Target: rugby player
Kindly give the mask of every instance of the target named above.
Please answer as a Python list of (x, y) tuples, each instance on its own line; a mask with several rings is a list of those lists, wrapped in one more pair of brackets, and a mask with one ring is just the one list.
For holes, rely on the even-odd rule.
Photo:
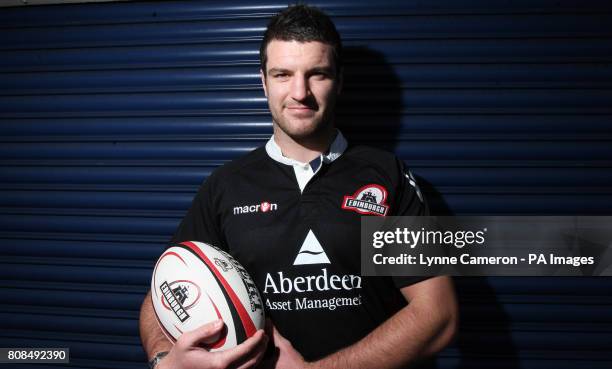
[[(173, 238), (174, 242), (193, 240), (214, 244), (230, 252), (251, 274), (261, 293), (271, 325), (265, 332), (261, 331), (233, 349), (211, 354), (199, 344), (221, 332), (223, 324), (217, 321), (185, 334), (173, 345), (163, 335), (156, 321), (148, 295), (141, 310), (140, 327), (143, 345), (154, 368), (247, 368), (256, 366), (282, 368), (406, 368), (444, 348), (455, 334), (457, 323), (457, 305), (451, 280), (447, 277), (427, 278), (401, 277), (360, 277), (360, 216), (428, 215), (428, 206), (413, 178), (400, 159), (389, 153), (369, 147), (349, 145), (334, 125), (334, 107), (342, 86), (342, 44), (333, 22), (318, 9), (302, 5), (289, 7), (271, 19), (260, 47), (261, 79), (273, 121), (273, 135), (265, 146), (215, 170), (203, 184)], [(274, 348), (275, 355), (263, 359), (267, 345)]]

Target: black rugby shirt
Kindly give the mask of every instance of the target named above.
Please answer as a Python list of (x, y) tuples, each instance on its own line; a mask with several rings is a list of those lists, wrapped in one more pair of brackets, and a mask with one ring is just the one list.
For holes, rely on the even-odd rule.
[(173, 242), (192, 240), (213, 244), (231, 253), (249, 272), (260, 290), (267, 314), (281, 332), (307, 360), (317, 359), (358, 341), (406, 304), (399, 288), (418, 282), (424, 278), (404, 277), (360, 277), (360, 216), (428, 215), (428, 209), (412, 177), (399, 159), (389, 152), (362, 146), (348, 146), (339, 132), (328, 153), (310, 164), (301, 164), (283, 156), (271, 137), (267, 145), (215, 170), (200, 188), (188, 212), (173, 237)]

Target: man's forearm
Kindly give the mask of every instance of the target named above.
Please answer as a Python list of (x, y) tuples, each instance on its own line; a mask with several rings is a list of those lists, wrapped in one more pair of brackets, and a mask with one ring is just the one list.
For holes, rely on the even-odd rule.
[(172, 344), (166, 337), (161, 330), (156, 320), (156, 319), (151, 300), (150, 291), (145, 298), (141, 307), (139, 323), (140, 335), (143, 347), (147, 354), (148, 359), (150, 359), (157, 353), (161, 351), (168, 351), (172, 348)]
[(457, 322), (457, 309), (451, 282), (447, 279), (440, 281), (429, 281), (436, 286), (436, 291), (430, 295), (421, 295), (357, 343), (313, 363), (313, 367), (322, 369), (333, 368), (358, 369), (369, 368), (385, 369), (398, 368), (404, 368), (424, 357), (432, 355), (445, 347), (454, 335)]

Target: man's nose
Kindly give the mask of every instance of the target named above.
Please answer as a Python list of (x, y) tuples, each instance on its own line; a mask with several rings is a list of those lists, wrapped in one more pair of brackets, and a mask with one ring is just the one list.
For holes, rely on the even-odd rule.
[(307, 79), (303, 76), (296, 75), (292, 80), (291, 91), (291, 96), (294, 100), (298, 101), (302, 101), (306, 99), (309, 94), (309, 88)]

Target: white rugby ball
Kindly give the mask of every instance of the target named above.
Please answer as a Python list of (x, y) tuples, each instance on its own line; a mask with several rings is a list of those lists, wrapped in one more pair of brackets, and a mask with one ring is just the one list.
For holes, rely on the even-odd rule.
[(261, 296), (252, 279), (244, 268), (229, 254), (211, 245), (194, 241), (188, 241), (170, 246), (160, 257), (154, 268), (151, 284), (152, 301), (157, 320), (165, 335), (173, 342), (183, 333), (195, 329), (204, 324), (220, 319), (224, 321), (227, 330), (214, 342), (210, 342), (206, 348), (215, 351), (232, 348), (244, 341), (258, 330), (264, 327), (265, 320)]

